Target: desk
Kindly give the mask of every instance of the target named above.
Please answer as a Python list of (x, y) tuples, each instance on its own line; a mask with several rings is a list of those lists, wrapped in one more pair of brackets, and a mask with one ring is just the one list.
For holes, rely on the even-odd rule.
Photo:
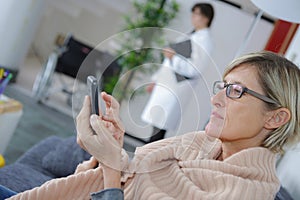
[(19, 102), (10, 98), (9, 98), (2, 94), (1, 96), (0, 94), (0, 154), (3, 154), (6, 148), (9, 143), (11, 138), (13, 135), (21, 116), (22, 116), (22, 104)]

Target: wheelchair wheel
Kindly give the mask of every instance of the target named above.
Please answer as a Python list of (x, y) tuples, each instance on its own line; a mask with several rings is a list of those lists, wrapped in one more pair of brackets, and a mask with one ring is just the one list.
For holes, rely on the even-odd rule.
[(33, 96), (34, 98), (37, 102), (42, 103), (47, 100), (47, 99), (49, 95), (49, 89), (52, 82), (53, 77), (55, 70), (58, 58), (58, 56), (56, 53), (52, 53), (49, 57), (44, 65), (42, 70), (41, 71), (37, 76), (35, 81), (33, 85), (33, 90), (32, 88)]

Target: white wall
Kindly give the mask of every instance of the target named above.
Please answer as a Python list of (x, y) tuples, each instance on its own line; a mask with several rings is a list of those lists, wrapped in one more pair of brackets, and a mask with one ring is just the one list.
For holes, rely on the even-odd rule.
[[(124, 14), (133, 12), (131, 5), (130, 0), (116, 0), (112, 3), (107, 3), (110, 1), (98, 0), (91, 0), (83, 2), (79, 0), (48, 0), (48, 5), (33, 44), (38, 54), (45, 59), (54, 48), (54, 43), (55, 36), (59, 33), (73, 33), (75, 37), (93, 46), (95, 46), (104, 40), (117, 33), (122, 29), (122, 25), (124, 21), (122, 17)], [(236, 52), (242, 43), (251, 24), (254, 19), (254, 15), (245, 12), (222, 2), (216, 1), (204, 1), (212, 3), (215, 9), (215, 18), (212, 27), (212, 34), (214, 38), (216, 48), (215, 55), (215, 60), (217, 64), (221, 69), (233, 59)], [(188, 0), (177, 0), (180, 5), (180, 10), (175, 20), (173, 20), (169, 28), (185, 33), (191, 31), (192, 27), (190, 20), (190, 9), (194, 3), (203, 1)], [(273, 29), (273, 25), (268, 22), (261, 20), (254, 32), (253, 36), (250, 41), (244, 52), (258, 51), (263, 49)]]
[[(122, 28), (123, 20), (122, 16), (127, 12), (128, 12), (132, 9), (129, 0), (113, 0), (114, 6), (108, 1), (104, 0), (90, 0), (86, 1), (76, 0), (48, 0), (48, 4), (41, 24), (37, 32), (33, 46), (37, 54), (41, 56), (45, 60), (52, 50), (55, 48), (54, 43), (55, 38), (58, 33), (71, 33), (79, 40), (92, 46), (95, 46), (112, 35), (119, 32)], [(122, 4), (119, 9), (117, 4)]]
[[(64, 33), (71, 32), (80, 40), (94, 46), (120, 31), (122, 27), (123, 20), (122, 15), (128, 12), (132, 12), (132, 8), (129, 0), (115, 0), (115, 4), (102, 0), (93, 0), (85, 1), (84, 5), (81, 0), (54, 0), (50, 1), (39, 29), (33, 44), (36, 51), (45, 59), (54, 47), (53, 42), (57, 33)], [(215, 44), (215, 55), (214, 60), (219, 71), (221, 73), (226, 65), (233, 59), (247, 33), (254, 18), (254, 16), (224, 3), (216, 1), (208, 1), (212, 3), (215, 9), (215, 17), (211, 29)], [(206, 94), (199, 109), (195, 110), (199, 103), (196, 99), (192, 100), (190, 104), (186, 106), (186, 111), (183, 115), (183, 119), (179, 132), (171, 132), (167, 133), (168, 136), (193, 130), (195, 126), (202, 128), (207, 120), (210, 110), (209, 95)], [(126, 128), (130, 133), (143, 134), (152, 132), (150, 128), (143, 128), (144, 124), (140, 121), (140, 116), (142, 109), (146, 102), (148, 96), (144, 95), (133, 99), (130, 103), (131, 108), (123, 108), (123, 118), (125, 121)], [(180, 32), (186, 33), (191, 31), (192, 27), (190, 20), (190, 11), (193, 4), (200, 1), (190, 0), (177, 0), (180, 4), (180, 11), (169, 27), (170, 28)], [(244, 52), (257, 51), (263, 49), (273, 29), (273, 25), (263, 20), (261, 20)], [(201, 98), (203, 86), (207, 92), (209, 86), (203, 85), (197, 87), (194, 91), (199, 91), (197, 96)], [(133, 116), (127, 116), (125, 111), (134, 108), (129, 114)], [(216, 70), (210, 74), (217, 75)], [(119, 3), (120, 6), (113, 6)]]
[[(181, 6), (180, 11), (177, 18), (173, 22), (170, 27), (176, 30), (183, 32), (189, 32), (192, 28), (190, 20), (190, 11), (192, 6), (197, 2), (210, 2), (214, 7), (215, 12), (215, 16), (211, 27), (211, 31), (215, 42), (215, 61), (222, 71), (227, 64), (234, 58), (235, 54), (238, 50), (242, 43), (249, 29), (251, 24), (255, 18), (255, 16), (244, 11), (222, 2), (216, 1), (212, 1), (178, 0)], [(273, 29), (274, 25), (264, 20), (260, 20), (250, 40), (243, 53), (248, 53), (254, 51), (258, 51), (264, 49), (266, 43)]]
[(21, 1), (13, 0), (2, 0), (0, 3), (0, 36), (1, 40), (0, 57), (0, 66), (3, 66), (9, 69), (15, 70), (17, 71), (20, 65), (21, 65), (25, 58), (35, 34), (38, 25), (42, 16), (42, 12), (45, 5), (44, 0), (25, 0)]

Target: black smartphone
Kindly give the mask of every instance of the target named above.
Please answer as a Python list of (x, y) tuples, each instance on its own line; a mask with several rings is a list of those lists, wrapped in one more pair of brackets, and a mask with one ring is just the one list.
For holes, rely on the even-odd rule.
[(99, 98), (98, 87), (98, 83), (97, 79), (93, 76), (88, 76), (87, 78), (87, 82), (88, 90), (91, 101), (91, 110), (92, 114), (100, 115), (99, 114)]
[(88, 90), (91, 101), (91, 108), (92, 114), (100, 115), (99, 114), (99, 106), (100, 108), (100, 112), (104, 115), (105, 115), (106, 107), (105, 103), (101, 96), (100, 97), (101, 84), (100, 79), (99, 81), (93, 76), (88, 76), (87, 78), (87, 82)]

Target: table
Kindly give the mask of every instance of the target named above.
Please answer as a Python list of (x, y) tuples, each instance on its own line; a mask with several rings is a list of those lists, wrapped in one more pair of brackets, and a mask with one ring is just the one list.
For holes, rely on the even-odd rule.
[(0, 154), (4, 153), (10, 141), (10, 140), (14, 133), (18, 123), (22, 115), (23, 111), (23, 107), (21, 103), (2, 94), (0, 96)]

